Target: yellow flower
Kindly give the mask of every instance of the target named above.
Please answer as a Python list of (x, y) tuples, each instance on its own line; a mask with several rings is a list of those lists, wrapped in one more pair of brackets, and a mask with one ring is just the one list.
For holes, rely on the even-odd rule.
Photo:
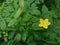
[(50, 24), (52, 24), (47, 20), (49, 19), (42, 20), (44, 19), (40, 19), (40, 22), (39, 27), (43, 27), (43, 28), (47, 29)]

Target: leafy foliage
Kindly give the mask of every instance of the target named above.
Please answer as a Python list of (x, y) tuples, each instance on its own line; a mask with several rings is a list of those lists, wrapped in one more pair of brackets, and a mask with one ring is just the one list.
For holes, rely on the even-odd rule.
[[(60, 0), (1, 0), (0, 3), (0, 45), (60, 45)], [(47, 28), (49, 29), (45, 29), (43, 28), (38, 26), (39, 22), (39, 21), (41, 18), (46, 19), (46, 18), (49, 19), (50, 23), (51, 21), (51, 25)]]

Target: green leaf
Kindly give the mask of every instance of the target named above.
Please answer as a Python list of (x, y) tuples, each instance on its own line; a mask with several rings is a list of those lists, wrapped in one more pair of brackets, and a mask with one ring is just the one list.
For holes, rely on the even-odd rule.
[(40, 15), (40, 11), (36, 9), (32, 9), (31, 12), (32, 15), (38, 15), (36, 16)]
[(8, 24), (8, 26), (11, 26), (15, 24), (17, 20), (16, 19), (12, 19)]
[(9, 45), (13, 45), (13, 40), (11, 40), (6, 44)]
[(17, 33), (14, 39), (16, 42), (20, 41), (21, 40), (21, 36), (18, 32), (18, 35)]
[(42, 7), (42, 14), (44, 14), (44, 15), (48, 13), (48, 9), (44, 4)]
[(28, 44), (26, 45), (36, 45), (35, 41), (34, 41), (32, 36), (29, 36), (29, 37), (26, 43)]
[(60, 37), (56, 37), (56, 39), (60, 44)]
[(14, 0), (13, 5), (13, 6), (15, 9), (16, 11), (19, 7), (17, 3), (19, 2), (17, 1), (19, 0)]
[(17, 19), (21, 14), (22, 12), (21, 8), (19, 8), (14, 16), (14, 18), (9, 22), (8, 26), (11, 26), (15, 24), (17, 20)]
[(36, 43), (34, 42), (30, 43), (26, 44), (28, 45), (36, 45)]
[(0, 44), (2, 45), (6, 45), (6, 43), (4, 42), (2, 43)]
[(36, 33), (35, 31), (34, 35), (34, 39), (40, 41), (38, 40), (42, 40), (41, 39), (40, 33)]
[(22, 31), (22, 38), (23, 42), (25, 42), (28, 34), (25, 30), (23, 33)]
[(4, 9), (7, 13), (8, 12), (14, 11), (14, 8), (10, 5), (6, 7), (4, 7)]
[(5, 30), (6, 26), (6, 22), (5, 21), (0, 14), (0, 28), (3, 30)]
[(16, 17), (16, 19), (20, 16), (22, 12), (21, 8), (19, 8), (14, 16), (14, 20)]
[(28, 14), (24, 14), (23, 17), (22, 21), (25, 22), (29, 21), (32, 17), (32, 15)]
[(40, 30), (43, 29), (39, 27), (39, 23), (33, 23), (32, 25), (32, 29), (35, 30)]
[(24, 6), (24, 0), (20, 0), (19, 3), (21, 9), (23, 10)]
[(35, 3), (38, 4), (41, 2), (38, 0), (36, 0)]
[(0, 35), (0, 39), (2, 37), (1, 33)]
[(48, 44), (56, 44), (56, 41), (50, 40), (46, 41)]
[(43, 3), (45, 1), (43, 0), (39, 0)]
[(15, 32), (10, 32), (8, 38), (11, 39), (14, 37)]
[(6, 0), (6, 3), (10, 3), (14, 0)]

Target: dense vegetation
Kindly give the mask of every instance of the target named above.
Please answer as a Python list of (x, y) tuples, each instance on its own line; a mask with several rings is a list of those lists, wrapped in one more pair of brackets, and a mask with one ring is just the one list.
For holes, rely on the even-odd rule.
[[(0, 0), (0, 45), (60, 45), (60, 0)], [(40, 22), (42, 22), (40, 26), (42, 25), (42, 27), (39, 27)], [(48, 19), (48, 21), (44, 21), (44, 19)], [(40, 20), (43, 19), (43, 21)], [(50, 21), (50, 25), (49, 23)]]

